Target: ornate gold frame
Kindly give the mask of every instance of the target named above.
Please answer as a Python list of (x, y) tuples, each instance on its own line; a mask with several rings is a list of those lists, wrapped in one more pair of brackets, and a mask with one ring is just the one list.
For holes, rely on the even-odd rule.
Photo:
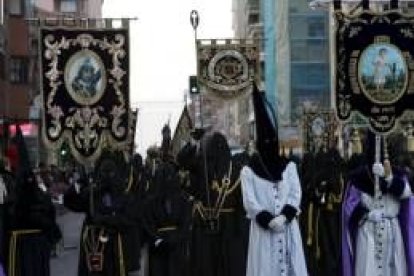
[[(106, 88), (107, 81), (106, 76), (105, 67), (101, 59), (95, 52), (88, 49), (84, 49), (75, 53), (71, 56), (66, 64), (64, 71), (64, 75), (65, 85), (66, 89), (73, 99), (78, 103), (82, 105), (92, 105), (99, 101), (103, 94)], [(92, 56), (99, 66), (103, 74), (101, 77), (103, 82), (103, 86), (99, 90), (94, 96), (90, 98), (86, 98), (82, 96), (75, 92), (70, 83), (69, 77), (70, 71), (74, 64), (78, 58), (89, 57), (87, 56)]]

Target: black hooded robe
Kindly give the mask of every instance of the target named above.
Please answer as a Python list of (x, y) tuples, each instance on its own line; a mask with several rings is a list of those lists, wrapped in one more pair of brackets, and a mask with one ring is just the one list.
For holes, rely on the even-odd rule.
[(53, 245), (57, 243), (61, 237), (61, 233), (56, 221), (56, 215), (55, 208), (49, 195), (38, 187), (34, 175), (30, 173), (25, 176), (25, 181), (17, 190), (16, 200), (12, 207), (12, 216), (9, 220), (9, 235), (8, 246), (9, 250), (8, 259), (8, 275), (13, 276), (45, 276), (50, 275), (50, 255)]
[[(89, 189), (85, 187), (78, 194), (73, 186), (66, 193), (64, 197), (64, 202), (65, 206), (73, 211), (86, 213), (86, 217), (82, 229), (78, 270), (78, 276), (124, 276), (130, 271), (136, 271), (139, 267), (139, 253), (131, 254), (131, 245), (135, 245), (137, 250), (141, 247), (134, 234), (140, 224), (139, 206), (135, 196), (127, 193), (113, 193), (100, 190), (94, 191), (94, 197), (95, 215), (92, 219), (89, 212)], [(93, 262), (94, 255), (96, 255), (95, 260), (97, 267), (96, 272), (89, 268)], [(92, 249), (96, 246), (96, 250)]]
[(339, 275), (341, 266), (340, 228), (341, 210), (341, 206), (344, 189), (344, 162), (339, 154), (336, 150), (332, 149), (327, 152), (311, 153), (305, 155), (302, 168), (303, 174), (303, 181), (305, 194), (302, 221), (302, 228), (304, 233), (305, 253), (310, 275), (321, 276)]
[[(190, 185), (188, 191), (194, 198), (195, 205), (193, 219), (192, 237), (190, 250), (191, 254), (191, 262), (190, 275), (205, 276), (236, 276), (245, 275), (248, 239), (248, 222), (246, 218), (242, 203), (239, 175), (242, 165), (235, 162), (226, 162), (231, 160), (230, 153), (226, 151), (216, 133), (210, 142), (204, 141), (206, 147), (206, 161), (210, 174), (209, 185), (205, 185), (204, 163), (203, 150), (197, 150), (197, 146), (188, 144), (177, 154), (177, 159), (182, 169), (190, 171)], [(212, 180), (212, 171), (219, 172), (221, 180), (230, 170), (230, 164), (232, 164), (230, 180), (230, 186), (234, 188), (226, 195), (220, 208), (215, 208), (219, 193)], [(219, 216), (217, 220), (209, 220), (206, 216), (209, 211), (218, 212)]]
[[(192, 208), (192, 200), (178, 188), (167, 188), (168, 183), (162, 183), (164, 187), (156, 193), (146, 202), (144, 210), (144, 226), (150, 238), (149, 255), (149, 276), (188, 276), (189, 256), (188, 248), (190, 235)], [(168, 181), (157, 172), (155, 178), (161, 181)], [(159, 169), (162, 170), (162, 164)]]

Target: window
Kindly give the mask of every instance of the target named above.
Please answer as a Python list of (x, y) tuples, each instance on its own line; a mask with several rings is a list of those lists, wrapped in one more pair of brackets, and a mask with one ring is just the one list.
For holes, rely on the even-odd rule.
[(308, 63), (295, 63), (291, 65), (291, 85), (293, 89), (303, 89), (307, 91), (313, 89), (315, 93), (319, 93), (329, 87), (330, 79), (329, 65), (326, 63), (314, 63), (316, 64)]
[(73, 13), (77, 11), (77, 0), (61, 0), (60, 7), (60, 11), (62, 12), (69, 13)]
[(248, 23), (249, 25), (258, 23), (259, 21), (259, 14), (255, 13), (251, 13), (248, 18)]
[(303, 62), (308, 60), (308, 51), (306, 47), (306, 40), (296, 40), (291, 42), (291, 56), (292, 62)]
[(9, 14), (14, 15), (22, 15), (23, 11), (23, 0), (8, 0), (8, 8)]
[(322, 37), (326, 36), (324, 18), (312, 18), (308, 20), (308, 33), (309, 37)]
[(291, 39), (303, 39), (307, 37), (308, 36), (306, 28), (303, 27), (307, 25), (307, 18), (303, 16), (291, 16), (289, 20), (290, 20), (289, 25), (289, 35)]
[(10, 74), (10, 82), (13, 83), (18, 83), (20, 84), (27, 83), (28, 79), (28, 63), (27, 59), (18, 57), (12, 57), (10, 60), (10, 66), (9, 70)]
[(308, 54), (308, 61), (313, 62), (328, 62), (329, 56), (328, 40), (316, 39), (310, 39), (308, 40), (307, 41), (306, 47)]

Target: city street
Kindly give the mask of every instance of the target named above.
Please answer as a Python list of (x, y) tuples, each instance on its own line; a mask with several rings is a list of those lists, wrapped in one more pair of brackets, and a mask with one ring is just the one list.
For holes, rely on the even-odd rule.
[(63, 238), (63, 243), (60, 244), (61, 248), (62, 249), (58, 249), (58, 256), (51, 258), (51, 275), (68, 276), (72, 276), (77, 275), (77, 269), (79, 249), (79, 238), (83, 220), (83, 214), (74, 213), (72, 212), (66, 211), (57, 217), (57, 221), (62, 230)]
[(414, 0), (184, 0), (0, 0), (0, 276), (317, 276), (321, 275), (344, 276), (414, 276), (414, 46)]

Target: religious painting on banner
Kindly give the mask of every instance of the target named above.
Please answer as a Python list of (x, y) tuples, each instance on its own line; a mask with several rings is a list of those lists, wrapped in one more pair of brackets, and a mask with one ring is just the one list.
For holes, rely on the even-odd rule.
[(396, 122), (406, 111), (414, 109), (413, 103), (414, 99), (414, 50), (412, 46), (414, 42), (414, 17), (396, 12), (390, 12), (377, 14), (366, 11), (356, 15), (346, 15), (341, 12), (335, 12), (336, 25), (335, 70), (336, 77), (335, 90), (337, 117), (342, 120), (348, 120), (354, 110), (368, 119), (371, 127), (376, 133), (388, 133), (396, 126)]
[(210, 95), (222, 99), (233, 99), (247, 94), (252, 91), (253, 81), (260, 80), (259, 52), (260, 53), (259, 45), (254, 40), (235, 40), (197, 40), (198, 77), (198, 81), (202, 92), (205, 91)]
[(66, 140), (76, 160), (84, 164), (95, 161), (99, 156), (102, 148), (109, 147), (114, 149), (127, 150), (131, 145), (130, 141), (133, 136), (130, 132), (133, 124), (132, 113), (129, 109), (129, 38), (127, 29), (76, 29), (42, 28), (40, 32), (41, 70), (41, 88), (43, 95), (43, 120), (44, 124), (43, 133), (47, 146), (57, 148)]
[(336, 120), (334, 112), (330, 110), (320, 110), (316, 111), (306, 111), (303, 116), (303, 151), (310, 153), (315, 153), (321, 150), (327, 150), (335, 145), (335, 133), (337, 129), (338, 125), (338, 121)]

